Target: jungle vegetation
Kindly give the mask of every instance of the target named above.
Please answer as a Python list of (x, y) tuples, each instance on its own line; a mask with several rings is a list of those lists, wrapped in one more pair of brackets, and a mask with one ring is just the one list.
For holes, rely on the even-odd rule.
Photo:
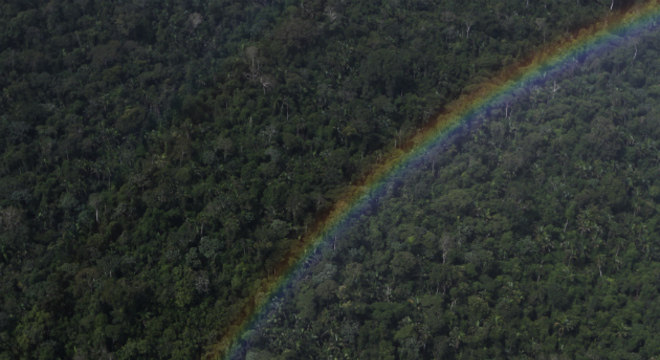
[(387, 181), (384, 195), (373, 198), (364, 211), (349, 220), (350, 226), (307, 260), (315, 265), (298, 277), (271, 306), (272, 312), (245, 335), (243, 355), (250, 359), (328, 358), (357, 359), (656, 359), (660, 354), (660, 111), (658, 104), (660, 38), (657, 30), (621, 46), (574, 62), (561, 76), (530, 87), (520, 97), (480, 115), (479, 126), (456, 136), (420, 166)]
[[(632, 1), (4, 0), (0, 5), (0, 359), (201, 358), (248, 303), (263, 278), (272, 273), (286, 252), (356, 179), (433, 117), (432, 114), (499, 71), (554, 40), (632, 4)], [(383, 342), (382, 352), (400, 358), (443, 350), (443, 340), (459, 355), (473, 350), (501, 354), (487, 342), (479, 343), (470, 326), (483, 327), (488, 314), (511, 326), (526, 323), (527, 330), (505, 347), (519, 350), (533, 346), (524, 334), (537, 334), (547, 325), (557, 340), (559, 331), (546, 307), (559, 306), (569, 325), (560, 334), (572, 334), (589, 327), (577, 309), (570, 310), (581, 294), (568, 291), (593, 291), (596, 311), (619, 317), (612, 323), (619, 327), (606, 345), (625, 338), (623, 352), (650, 349), (641, 312), (658, 271), (653, 267), (657, 182), (651, 173), (657, 159), (653, 107), (649, 97), (657, 94), (646, 68), (654, 64), (642, 50), (633, 67), (614, 62), (580, 81), (598, 83), (598, 100), (570, 97), (571, 84), (561, 84), (563, 107), (582, 101), (588, 109), (558, 126), (545, 121), (560, 121), (538, 112), (533, 122), (522, 122), (523, 109), (510, 122), (493, 122), (479, 132), (484, 140), (459, 142), (456, 149), (441, 156), (437, 174), (418, 179), (437, 191), (432, 203), (400, 202), (371, 221), (413, 213), (429, 220), (431, 206), (446, 219), (434, 218), (425, 233), (405, 227), (380, 229), (398, 241), (412, 237), (394, 250), (392, 240), (376, 245), (377, 236), (356, 240), (357, 253), (341, 260), (363, 268), (366, 275), (374, 265), (389, 269), (391, 258), (410, 269), (378, 270), (389, 282), (398, 280), (390, 298), (358, 299), (360, 279), (346, 287), (354, 304), (362, 304), (349, 328), (371, 321), (382, 324), (342, 349), (376, 355), (374, 347)], [(418, 296), (425, 306), (448, 317), (447, 307), (481, 302), (480, 325), (461, 318), (461, 310), (448, 333), (445, 320), (418, 337), (420, 317), (409, 300), (433, 287), (435, 296)], [(338, 311), (331, 282), (326, 295), (307, 285), (308, 305), (300, 320), (338, 325), (344, 318), (328, 311)], [(574, 294), (565, 299), (551, 300), (526, 282), (532, 274), (545, 281), (556, 270), (552, 294)], [(513, 286), (518, 294), (497, 314), (492, 310), (499, 298), (477, 289)], [(265, 351), (285, 355), (302, 349), (274, 341)], [(548, 248), (503, 267), (545, 238)], [(535, 298), (538, 317), (528, 318), (520, 301)], [(296, 354), (319, 354), (330, 350), (312, 341)], [(546, 203), (533, 202), (543, 185), (552, 190)], [(587, 105), (617, 100), (617, 108), (596, 118), (606, 105)], [(399, 335), (385, 334), (390, 324), (408, 324)], [(480, 221), (493, 215), (501, 224), (488, 229)], [(345, 280), (335, 271), (329, 278), (339, 289)], [(580, 199), (553, 197), (562, 190)], [(454, 253), (437, 249), (448, 240)], [(501, 147), (497, 159), (487, 141)], [(579, 228), (574, 216), (595, 228)], [(558, 158), (544, 152), (559, 145)], [(513, 200), (500, 201), (503, 193), (513, 192)], [(607, 279), (619, 287), (596, 286)], [(641, 101), (637, 111), (626, 106)]]

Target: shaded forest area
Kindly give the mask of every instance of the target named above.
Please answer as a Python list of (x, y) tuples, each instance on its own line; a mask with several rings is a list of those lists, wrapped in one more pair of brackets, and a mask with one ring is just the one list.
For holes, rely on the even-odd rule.
[(244, 337), (246, 359), (338, 358), (357, 359), (657, 359), (660, 354), (660, 163), (660, 35), (657, 30), (605, 54), (596, 54), (560, 77), (530, 88), (516, 101), (482, 115), (483, 125), (451, 142), (446, 150), (436, 154), (421, 166), (388, 182), (384, 197), (375, 199), (359, 218), (351, 219), (352, 226), (312, 260), (318, 263), (271, 306), (274, 312)]
[(317, 216), (329, 208), (346, 187), (379, 159), (379, 155), (403, 141), (444, 105), (501, 69), (555, 39), (608, 14), (611, 4), (575, 1), (505, 1), (435, 2), (421, 0), (381, 1), (194, 1), (186, 2), (138, 0), (120, 2), (11, 0), (0, 3), (0, 179), (0, 358), (197, 358), (218, 339), (264, 278)]

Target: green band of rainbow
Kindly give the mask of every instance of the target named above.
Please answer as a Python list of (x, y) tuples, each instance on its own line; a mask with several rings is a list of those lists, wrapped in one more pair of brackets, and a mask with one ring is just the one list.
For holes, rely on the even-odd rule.
[(250, 303), (236, 316), (236, 320), (226, 331), (219, 343), (207, 354), (206, 358), (226, 357), (232, 359), (245, 357), (246, 345), (242, 338), (247, 330), (255, 328), (271, 309), (274, 300), (304, 272), (309, 266), (312, 258), (350, 226), (351, 222), (383, 194), (386, 185), (394, 183), (412, 169), (418, 167), (431, 155), (443, 148), (457, 131), (465, 131), (479, 123), (479, 119), (492, 110), (500, 108), (534, 86), (541, 85), (553, 77), (577, 65), (588, 56), (617, 47), (658, 27), (660, 20), (660, 0), (654, 0), (632, 8), (622, 13), (613, 13), (602, 21), (556, 42), (536, 53), (528, 60), (504, 70), (498, 76), (483, 84), (473, 93), (463, 96), (449, 106), (429, 125), (420, 131), (401, 148), (396, 149), (363, 180), (362, 184), (351, 187), (328, 215), (319, 221), (314, 230), (307, 234), (278, 266), (274, 275), (264, 281)]

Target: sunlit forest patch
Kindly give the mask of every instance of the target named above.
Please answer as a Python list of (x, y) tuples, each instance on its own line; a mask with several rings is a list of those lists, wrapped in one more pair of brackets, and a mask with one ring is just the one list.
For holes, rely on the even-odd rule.
[(659, 345), (660, 237), (660, 155), (660, 111), (655, 94), (645, 85), (658, 83), (660, 42), (656, 31), (588, 57), (557, 76), (531, 86), (513, 101), (483, 115), (481, 126), (459, 135), (423, 163), (388, 181), (383, 196), (371, 202), (329, 246), (314, 254), (314, 265), (278, 296), (262, 320), (245, 334), (236, 356), (250, 359), (315, 357), (399, 359), (434, 358), (596, 358), (639, 359), (657, 357)]

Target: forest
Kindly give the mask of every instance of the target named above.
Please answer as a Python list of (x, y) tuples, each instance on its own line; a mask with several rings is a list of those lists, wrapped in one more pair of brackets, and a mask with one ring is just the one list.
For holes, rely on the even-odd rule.
[[(0, 326), (0, 359), (63, 359), (208, 358), (230, 324), (237, 322), (266, 277), (273, 274), (287, 253), (347, 189), (455, 99), (548, 44), (640, 1), (508, 0), (441, 1), (419, 0), (346, 1), (340, 0), (171, 1), (9, 0), (0, 3)], [(421, 358), (439, 356), (450, 358), (537, 356), (650, 358), (658, 347), (657, 262), (658, 143), (657, 108), (657, 42), (645, 39), (633, 61), (629, 47), (559, 81), (557, 94), (540, 89), (516, 104), (511, 118), (493, 118), (440, 155), (432, 172), (422, 171), (395, 188), (369, 218), (359, 222), (351, 236), (338, 244), (342, 252), (325, 254), (308, 280), (297, 285), (295, 300), (281, 304), (286, 311), (273, 315), (273, 324), (254, 333), (244, 357)]]
[(555, 78), (533, 86), (509, 105), (481, 115), (481, 126), (459, 135), (421, 165), (388, 181), (385, 193), (369, 202), (366, 210), (350, 220), (350, 224), (332, 244), (309, 258), (315, 264), (274, 300), (271, 313), (244, 335), (242, 356), (248, 359), (326, 358), (349, 359), (656, 359), (660, 353), (660, 134), (657, 85), (660, 81), (660, 32), (656, 30), (625, 45), (592, 56)]

